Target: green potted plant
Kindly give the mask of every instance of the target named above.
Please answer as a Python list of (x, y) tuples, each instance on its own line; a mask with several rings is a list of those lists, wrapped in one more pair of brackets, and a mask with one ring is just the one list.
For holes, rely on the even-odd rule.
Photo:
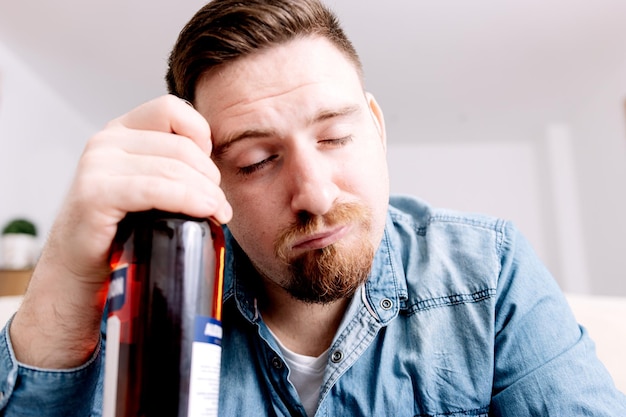
[(0, 239), (0, 244), (1, 266), (6, 269), (27, 269), (34, 265), (37, 254), (37, 229), (34, 223), (29, 220), (22, 218), (17, 218), (10, 221), (3, 227)]

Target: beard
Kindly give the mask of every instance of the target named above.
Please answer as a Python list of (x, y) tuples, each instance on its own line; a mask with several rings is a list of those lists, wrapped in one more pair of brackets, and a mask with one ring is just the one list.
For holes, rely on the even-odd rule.
[[(359, 287), (367, 280), (374, 257), (374, 248), (369, 238), (372, 224), (371, 213), (366, 207), (355, 203), (344, 203), (336, 205), (328, 214), (317, 216), (302, 212), (296, 221), (281, 232), (274, 245), (276, 257), (288, 266), (288, 277), (280, 284), (290, 295), (299, 300), (310, 303), (326, 304), (344, 298), (352, 296)], [(300, 237), (314, 233), (322, 228), (342, 224), (351, 224), (362, 233), (353, 239), (355, 243), (349, 246), (338, 242), (323, 248), (309, 251), (292, 258), (289, 254), (294, 242)]]

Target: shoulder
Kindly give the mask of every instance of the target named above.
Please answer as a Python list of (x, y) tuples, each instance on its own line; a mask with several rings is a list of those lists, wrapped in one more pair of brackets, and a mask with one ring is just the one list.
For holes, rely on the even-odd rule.
[(489, 236), (497, 241), (502, 239), (508, 234), (517, 232), (514, 225), (504, 219), (479, 213), (465, 212), (451, 209), (435, 207), (424, 201), (414, 197), (401, 195), (390, 196), (388, 229), (412, 229), (416, 235), (425, 236), (429, 233), (436, 233), (446, 235), (454, 235), (458, 237), (482, 235)]
[(418, 299), (438, 298), (447, 299), (453, 295), (465, 294), (469, 297), (488, 294), (493, 297), (499, 280), (503, 263), (518, 233), (517, 229), (509, 222), (503, 219), (478, 213), (471, 213), (434, 207), (420, 199), (404, 196), (392, 196), (390, 200), (389, 213), (383, 244), (387, 245), (392, 264), (399, 273), (403, 275), (407, 291)]

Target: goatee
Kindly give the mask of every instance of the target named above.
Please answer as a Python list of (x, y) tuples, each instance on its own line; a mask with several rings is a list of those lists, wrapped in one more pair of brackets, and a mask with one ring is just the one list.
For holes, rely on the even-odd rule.
[[(364, 206), (354, 203), (340, 203), (324, 216), (315, 216), (308, 213), (301, 213), (296, 222), (280, 233), (274, 245), (276, 257), (289, 265), (289, 277), (281, 283), (282, 287), (296, 299), (307, 302), (325, 304), (344, 298), (352, 296), (359, 287), (367, 280), (374, 257), (374, 249), (369, 239), (371, 228), (371, 212)], [(325, 227), (331, 227), (337, 225), (351, 225), (354, 229), (360, 231), (360, 235), (351, 239), (351, 246), (339, 242), (320, 249), (312, 250), (292, 258), (289, 254), (294, 242), (299, 238), (315, 233)]]

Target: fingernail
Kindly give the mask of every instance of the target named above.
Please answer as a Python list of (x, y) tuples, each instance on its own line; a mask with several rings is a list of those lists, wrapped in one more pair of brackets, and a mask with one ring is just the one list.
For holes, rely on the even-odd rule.
[(193, 108), (194, 108), (193, 104), (189, 101), (183, 98), (180, 98), (180, 100), (181, 100), (188, 105)]

